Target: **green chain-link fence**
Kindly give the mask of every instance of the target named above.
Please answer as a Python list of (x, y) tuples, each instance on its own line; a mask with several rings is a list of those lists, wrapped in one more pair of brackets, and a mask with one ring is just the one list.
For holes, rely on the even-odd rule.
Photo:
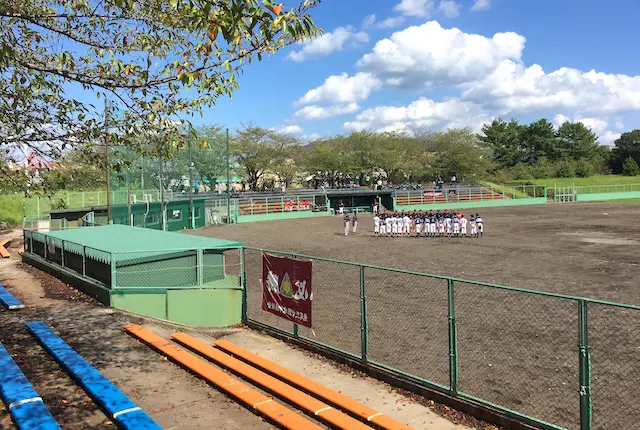
[(25, 252), (35, 254), (45, 260), (100, 283), (106, 289), (201, 288), (216, 288), (239, 287), (241, 272), (240, 249), (177, 248), (171, 249), (155, 249), (148, 251), (123, 251), (111, 252), (94, 248), (70, 241), (51, 236), (48, 229), (43, 231), (23, 229)]
[(362, 364), (381, 367), (454, 396), (478, 402), (510, 414), (532, 425), (544, 428), (605, 429), (635, 428), (640, 420), (640, 386), (637, 382), (640, 374), (640, 307), (521, 289), (284, 252), (268, 251), (273, 254), (312, 259), (313, 263), (313, 329), (302, 328), (261, 310), (262, 284), (262, 248), (244, 248), (241, 258), (245, 264), (245, 321), (281, 330), (360, 360)]

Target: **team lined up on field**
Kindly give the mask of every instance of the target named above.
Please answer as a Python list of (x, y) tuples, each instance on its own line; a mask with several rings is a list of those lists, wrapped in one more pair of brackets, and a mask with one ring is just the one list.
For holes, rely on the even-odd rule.
[(461, 212), (456, 212), (442, 211), (424, 213), (423, 211), (410, 213), (406, 212), (386, 212), (374, 214), (373, 220), (374, 232), (375, 236), (395, 237), (412, 235), (428, 237), (477, 237), (481, 237), (484, 229), (483, 220), (479, 214), (472, 214), (468, 220)]

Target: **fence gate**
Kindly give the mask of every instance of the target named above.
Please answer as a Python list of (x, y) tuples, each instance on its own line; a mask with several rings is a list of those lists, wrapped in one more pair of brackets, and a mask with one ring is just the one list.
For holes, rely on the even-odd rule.
[(576, 200), (576, 192), (575, 187), (563, 187), (561, 188), (555, 188), (554, 197), (554, 202), (558, 203), (575, 202)]

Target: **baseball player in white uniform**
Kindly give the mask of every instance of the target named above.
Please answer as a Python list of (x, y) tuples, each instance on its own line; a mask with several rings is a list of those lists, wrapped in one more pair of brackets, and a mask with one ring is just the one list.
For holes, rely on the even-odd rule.
[(376, 213), (374, 213), (373, 222), (374, 228), (374, 232), (375, 236), (379, 236), (380, 234), (380, 218), (378, 214)]

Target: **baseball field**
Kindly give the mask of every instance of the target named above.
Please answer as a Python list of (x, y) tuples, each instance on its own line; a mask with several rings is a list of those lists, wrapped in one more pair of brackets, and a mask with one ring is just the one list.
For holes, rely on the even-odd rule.
[[(640, 242), (640, 206), (593, 203), (480, 209), (485, 222), (484, 238), (375, 238), (370, 216), (360, 215), (357, 233), (344, 237), (341, 217), (332, 217), (264, 222), (198, 230), (199, 234), (243, 241), (248, 246), (456, 278), (454, 285), (459, 369), (457, 391), (564, 428), (578, 428), (580, 415), (579, 350), (579, 300), (526, 293), (463, 281), (467, 280), (634, 305), (640, 304), (638, 283)], [(300, 329), (300, 335), (356, 355), (361, 353), (361, 280), (363, 275), (367, 307), (368, 359), (445, 387), (450, 387), (447, 279), (367, 266), (352, 265), (315, 258), (313, 264), (313, 330)], [(588, 315), (588, 348), (591, 354), (591, 392), (594, 429), (621, 428), (640, 419), (640, 387), (634, 382), (640, 372), (640, 311), (593, 302), (585, 305)], [(249, 318), (291, 331), (291, 325), (260, 310), (262, 269), (259, 250), (245, 251), (247, 277)]]

